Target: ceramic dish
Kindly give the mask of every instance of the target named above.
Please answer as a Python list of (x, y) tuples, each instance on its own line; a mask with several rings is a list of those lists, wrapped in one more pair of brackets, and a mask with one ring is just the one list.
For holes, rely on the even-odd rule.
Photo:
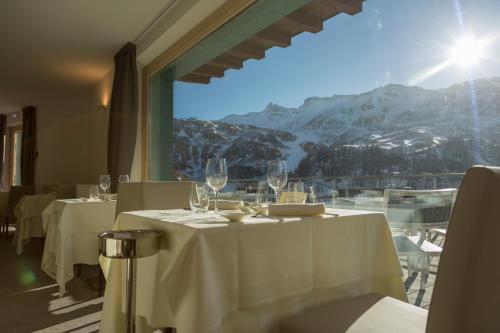
[(234, 222), (240, 222), (246, 217), (250, 216), (252, 213), (248, 211), (236, 210), (222, 210), (218, 212), (218, 214), (228, 219), (229, 221)]

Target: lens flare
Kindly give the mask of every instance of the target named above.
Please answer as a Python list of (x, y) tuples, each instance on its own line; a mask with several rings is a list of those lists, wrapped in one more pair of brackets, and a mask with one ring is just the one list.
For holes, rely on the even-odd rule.
[(472, 36), (465, 36), (460, 39), (456, 41), (454, 45), (450, 50), (450, 54), (449, 59), (452, 63), (456, 64), (465, 69), (466, 69), (478, 64), (480, 60), (484, 57), (486, 45), (487, 44), (483, 39), (478, 39)]

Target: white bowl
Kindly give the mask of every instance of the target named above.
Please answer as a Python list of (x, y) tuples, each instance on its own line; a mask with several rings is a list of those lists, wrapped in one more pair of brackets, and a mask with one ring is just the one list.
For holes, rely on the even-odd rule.
[(240, 222), (246, 217), (251, 215), (253, 213), (239, 210), (222, 210), (218, 212), (218, 214), (228, 219), (229, 221), (234, 222)]

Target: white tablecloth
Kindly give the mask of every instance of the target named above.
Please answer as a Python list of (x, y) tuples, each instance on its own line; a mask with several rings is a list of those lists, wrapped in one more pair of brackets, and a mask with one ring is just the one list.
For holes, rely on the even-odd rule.
[(60, 295), (64, 295), (66, 282), (73, 278), (73, 264), (79, 264), (98, 265), (99, 254), (97, 233), (112, 229), (115, 215), (116, 201), (84, 201), (80, 199), (67, 199), (65, 200), (57, 200), (50, 204), (42, 213), (43, 225), (46, 232), (46, 238), (41, 267), (43, 271), (56, 280), (60, 288)]
[(24, 245), (28, 243), (32, 237), (45, 237), (45, 233), (42, 227), (42, 217), (41, 219), (42, 212), (50, 203), (56, 199), (55, 195), (45, 194), (33, 195), (23, 196), (14, 208), (14, 213), (16, 220), (16, 229), (13, 241), (13, 245), (15, 245), (17, 254), (22, 254)]
[[(250, 218), (243, 223), (230, 223), (215, 214), (195, 213), (183, 210), (129, 212), (120, 214), (115, 224), (114, 230), (145, 228), (157, 229), (165, 232), (160, 254), (139, 259), (137, 269), (137, 313), (140, 332), (150, 332), (152, 327), (176, 327), (179, 333), (218, 332), (276, 332), (276, 323), (282, 318), (309, 306), (337, 298), (356, 295), (373, 291), (403, 300), (407, 299), (403, 284), (402, 272), (391, 234), (384, 214), (380, 213), (338, 210), (327, 210), (340, 214), (340, 218), (329, 215), (318, 217), (286, 218), (283, 222), (260, 218)], [(101, 258), (101, 264), (107, 277), (107, 281), (100, 332), (125, 332), (123, 319), (124, 289), (124, 262), (116, 259), (112, 260)]]

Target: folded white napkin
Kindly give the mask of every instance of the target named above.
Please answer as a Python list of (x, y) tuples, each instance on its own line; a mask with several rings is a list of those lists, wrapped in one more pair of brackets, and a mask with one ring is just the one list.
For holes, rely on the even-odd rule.
[(90, 202), (101, 201), (101, 199), (96, 199), (83, 197), (79, 199), (82, 201), (86, 201)]
[(318, 204), (270, 204), (268, 209), (269, 215), (284, 216), (313, 216), (320, 215), (325, 213), (325, 206), (322, 202)]
[[(219, 210), (238, 210), (240, 206), (244, 206), (244, 205), (243, 201), (235, 200), (219, 200), (218, 199), (217, 204)], [(213, 210), (215, 205), (215, 201), (211, 200), (209, 203), (209, 210)]]

